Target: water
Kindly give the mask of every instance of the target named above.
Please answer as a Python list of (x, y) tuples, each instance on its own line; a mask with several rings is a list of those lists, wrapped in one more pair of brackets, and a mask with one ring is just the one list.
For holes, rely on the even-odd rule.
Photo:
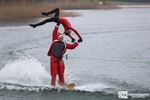
[[(66, 67), (65, 72), (65, 79), (66, 83), (75, 82), (77, 86), (76, 86), (75, 90), (65, 90), (55, 89), (50, 86), (49, 63), (49, 57), (46, 55), (50, 45), (51, 41), (51, 34), (55, 25), (54, 23), (49, 23), (45, 25), (38, 27), (34, 29), (28, 26), (27, 24), (19, 26), (19, 25), (0, 27), (0, 100), (42, 100), (40, 99), (49, 100), (49, 99), (66, 100), (120, 100), (117, 95), (118, 91), (128, 91), (130, 100), (149, 100), (150, 98), (150, 30), (150, 8), (122, 8), (124, 9), (104, 10), (78, 10), (74, 11), (82, 14), (82, 17), (68, 17), (74, 27), (80, 32), (83, 38), (83, 42), (74, 50), (67, 50), (68, 59), (64, 58)], [(65, 41), (71, 41), (66, 36)], [(63, 29), (61, 25), (60, 30), (63, 33)], [(42, 17), (39, 21), (44, 19)]]

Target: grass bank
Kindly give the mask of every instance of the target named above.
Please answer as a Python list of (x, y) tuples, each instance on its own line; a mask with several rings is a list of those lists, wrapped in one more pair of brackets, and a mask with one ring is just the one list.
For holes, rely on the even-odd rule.
[[(56, 3), (58, 2), (52, 3), (36, 3), (22, 2), (16, 3), (18, 2), (8, 3), (1, 3), (0, 6), (0, 20), (12, 20), (25, 19), (38, 17), (42, 16), (39, 14), (44, 11), (50, 11), (50, 10), (55, 8), (58, 7), (62, 10), (80, 9), (109, 9), (116, 8), (116, 5), (108, 3), (109, 4), (99, 4), (99, 2), (81, 1), (77, 1), (79, 2), (62, 2)], [(79, 16), (80, 14), (73, 12), (61, 12), (61, 16)]]
[[(48, 11), (56, 7), (52, 4), (45, 4), (47, 3), (41, 4), (21, 4), (15, 3), (17, 4), (9, 4), (5, 5), (7, 4), (0, 5), (0, 20), (10, 20), (25, 19), (38, 17), (42, 16), (41, 15), (40, 16), (41, 12), (46, 11)], [(79, 16), (79, 14), (78, 13), (70, 12), (61, 12), (61, 16)]]

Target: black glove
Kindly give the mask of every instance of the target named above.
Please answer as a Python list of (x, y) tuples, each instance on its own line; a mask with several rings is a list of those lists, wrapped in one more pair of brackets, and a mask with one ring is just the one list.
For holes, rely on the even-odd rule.
[(29, 24), (31, 27), (36, 28), (36, 25), (32, 24)]
[(73, 37), (71, 41), (72, 43), (76, 41), (75, 40)]
[(60, 22), (57, 22), (57, 26), (61, 25), (60, 24)]
[(78, 44), (79, 43), (83, 41), (82, 38), (79, 38), (78, 40)]
[(40, 14), (47, 16), (48, 16), (48, 13), (43, 12)]

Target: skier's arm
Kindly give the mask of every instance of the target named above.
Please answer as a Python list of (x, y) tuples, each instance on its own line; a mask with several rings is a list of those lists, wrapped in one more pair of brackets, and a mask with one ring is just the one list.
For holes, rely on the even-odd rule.
[(53, 42), (50, 46), (49, 50), (47, 54), (47, 56), (51, 56), (51, 49), (53, 44)]
[(70, 38), (71, 38), (71, 41), (72, 43), (76, 41), (75, 40), (70, 34), (70, 33), (66, 35)]
[(79, 38), (78, 43), (79, 41), (82, 42), (83, 41), (82, 38), (78, 32), (78, 31), (71, 27), (70, 28)]
[(60, 33), (58, 32), (59, 26), (60, 24), (58, 22), (53, 31), (52, 40), (53, 41), (57, 39)]
[(78, 42), (74, 42), (73, 44), (66, 43), (66, 48), (69, 49), (74, 49), (78, 46)]

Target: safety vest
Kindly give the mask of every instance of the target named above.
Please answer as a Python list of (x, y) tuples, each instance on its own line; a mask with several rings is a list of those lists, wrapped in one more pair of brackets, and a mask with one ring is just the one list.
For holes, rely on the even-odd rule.
[(62, 41), (55, 41), (52, 46), (52, 52), (51, 50), (52, 56), (53, 56), (57, 58), (62, 58), (65, 52), (66, 48), (65, 43)]

